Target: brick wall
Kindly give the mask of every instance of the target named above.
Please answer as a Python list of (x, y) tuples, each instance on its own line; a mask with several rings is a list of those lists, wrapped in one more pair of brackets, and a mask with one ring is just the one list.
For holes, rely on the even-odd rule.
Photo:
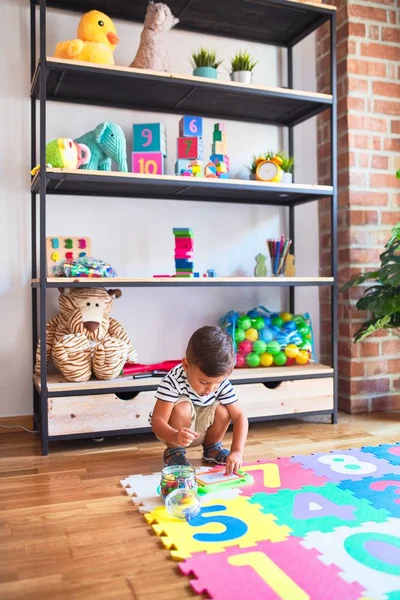
[[(379, 255), (390, 234), (391, 227), (400, 220), (400, 181), (393, 176), (400, 163), (400, 0), (327, 0), (337, 6), (338, 145), (338, 277), (340, 286), (358, 272), (375, 268), (379, 263)], [(339, 296), (339, 408), (351, 412), (364, 412), (400, 407), (400, 342), (381, 331), (358, 345), (352, 343), (352, 336), (367, 315), (356, 310), (354, 304), (362, 293), (356, 289)], [(319, 183), (330, 184), (330, 132), (329, 113), (318, 118)], [(329, 28), (323, 27), (317, 37), (317, 73), (318, 91), (330, 93), (329, 50)], [(321, 202), (319, 208), (320, 238), (320, 275), (330, 275), (330, 207), (328, 202)], [(330, 291), (322, 289), (320, 294), (321, 312), (321, 361), (330, 363)]]

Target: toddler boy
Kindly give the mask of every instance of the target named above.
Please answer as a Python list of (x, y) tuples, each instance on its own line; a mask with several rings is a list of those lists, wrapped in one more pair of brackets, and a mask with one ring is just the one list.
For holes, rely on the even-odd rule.
[[(163, 456), (165, 465), (190, 465), (186, 455), (186, 448), (203, 444), (203, 458), (206, 462), (220, 465), (225, 464), (227, 475), (238, 471), (242, 465), (242, 457), (248, 430), (248, 423), (228, 378), (235, 365), (234, 349), (230, 338), (220, 327), (206, 326), (196, 331), (190, 339), (182, 363), (172, 369), (162, 380), (155, 395), (156, 403), (151, 416), (151, 423), (154, 434), (167, 445)], [(223, 447), (222, 440), (232, 420), (233, 426), (233, 437), (230, 451)]]

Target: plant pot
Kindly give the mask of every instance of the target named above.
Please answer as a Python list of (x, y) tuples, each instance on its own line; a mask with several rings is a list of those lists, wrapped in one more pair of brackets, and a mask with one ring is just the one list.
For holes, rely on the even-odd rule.
[(211, 67), (198, 67), (193, 70), (193, 75), (196, 76), (217, 79), (217, 71), (215, 68)]
[(289, 184), (293, 183), (293, 174), (289, 172), (283, 172), (281, 178), (280, 182), (283, 183)]
[(235, 71), (237, 72), (232, 72), (230, 75), (231, 80), (237, 82), (243, 83), (246, 84), (250, 84), (252, 80), (252, 72), (250, 71)]
[(252, 180), (256, 181), (257, 180), (256, 175), (255, 173), (250, 173), (249, 179)]

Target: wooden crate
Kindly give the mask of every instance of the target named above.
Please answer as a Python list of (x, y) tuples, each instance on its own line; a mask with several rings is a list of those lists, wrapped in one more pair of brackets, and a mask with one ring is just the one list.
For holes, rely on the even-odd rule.
[(258, 417), (294, 414), (333, 409), (333, 378), (315, 379), (291, 381), (283, 381), (274, 389), (270, 389), (261, 384), (245, 384), (235, 386), (236, 392), (244, 408), (247, 417)]
[[(139, 392), (136, 397), (131, 400), (122, 400), (112, 393), (99, 395), (86, 395), (82, 396), (53, 398), (49, 400), (49, 435), (53, 436), (111, 431), (146, 428), (150, 426), (148, 419), (149, 413), (154, 405), (154, 391)], [(316, 379), (282, 382), (274, 389), (270, 389), (261, 384), (250, 384), (236, 385), (235, 389), (248, 417), (261, 417), (302, 413), (333, 409), (333, 378)]]

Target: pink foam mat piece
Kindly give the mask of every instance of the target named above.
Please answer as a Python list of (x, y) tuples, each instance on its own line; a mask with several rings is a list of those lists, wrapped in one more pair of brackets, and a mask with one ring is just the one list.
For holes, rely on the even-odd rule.
[(309, 598), (309, 600), (359, 600), (365, 590), (357, 583), (347, 583), (339, 576), (337, 567), (324, 565), (319, 559), (319, 554), (315, 549), (306, 550), (300, 543), (300, 538), (291, 537), (283, 542), (274, 542), (264, 541), (251, 548), (241, 549), (237, 547), (232, 547), (219, 554), (198, 553), (178, 566), (184, 575), (193, 575), (197, 578), (191, 580), (191, 587), (199, 594), (206, 593), (208, 597), (214, 600), (231, 600), (236, 597), (245, 600), (291, 600), (295, 598)]
[(282, 458), (274, 460), (261, 460), (256, 463), (245, 463), (244, 470), (254, 477), (254, 484), (241, 488), (243, 495), (248, 496), (262, 492), (269, 494), (277, 492), (284, 489), (297, 490), (309, 485), (319, 487), (330, 481), (325, 477), (317, 474), (312, 471), (305, 468), (299, 463), (292, 462), (290, 458)]

